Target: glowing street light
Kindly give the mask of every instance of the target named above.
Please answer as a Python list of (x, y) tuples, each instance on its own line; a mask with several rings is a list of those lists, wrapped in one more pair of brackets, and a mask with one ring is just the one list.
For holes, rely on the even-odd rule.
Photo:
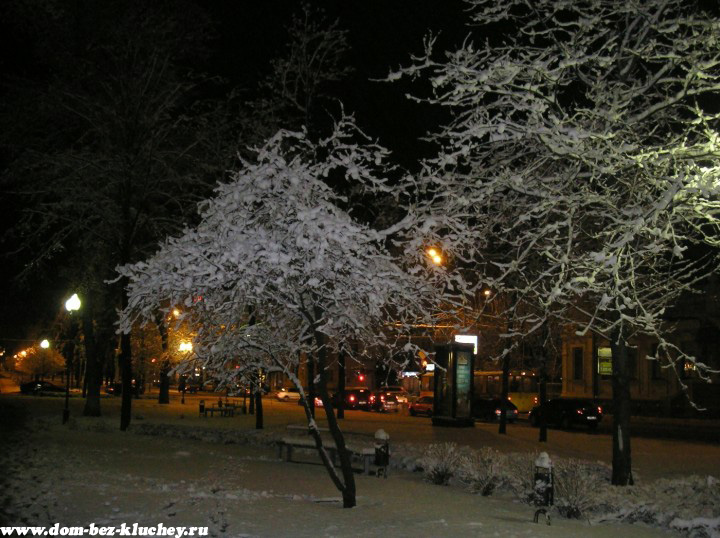
[(193, 348), (192, 344), (193, 343), (184, 341), (179, 344), (178, 350), (181, 352), (191, 352)]
[[(65, 404), (62, 416), (62, 423), (65, 424), (69, 421), (69, 389), (70, 377), (72, 354), (65, 349), (63, 354), (65, 354), (66, 365), (65, 380), (66, 384), (65, 391)], [(79, 310), (81, 306), (81, 301), (75, 292), (65, 303), (65, 308), (70, 315), (72, 324), (72, 313)], [(75, 338), (75, 330), (72, 330), (72, 337)], [(70, 349), (74, 350), (74, 346)]]
[(429, 248), (426, 252), (432, 261), (437, 265), (441, 265), (443, 261), (443, 259), (440, 253), (437, 249), (433, 248)]
[(81, 302), (77, 294), (75, 292), (65, 303), (65, 307), (67, 311), (72, 313), (74, 311), (79, 310), (81, 306)]
[(40, 343), (40, 347), (44, 349), (48, 349), (50, 347), (50, 343), (47, 339), (43, 339)]

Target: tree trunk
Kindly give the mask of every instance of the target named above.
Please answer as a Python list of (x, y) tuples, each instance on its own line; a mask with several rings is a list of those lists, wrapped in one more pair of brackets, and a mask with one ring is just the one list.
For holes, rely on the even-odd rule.
[(499, 434), (506, 434), (507, 426), (506, 413), (508, 397), (510, 361), (510, 355), (508, 354), (502, 358), (502, 386), (500, 407), (501, 411), (498, 430)]
[[(539, 392), (538, 405), (544, 410), (547, 399), (547, 354), (544, 347), (537, 346), (535, 353), (535, 363), (539, 365)], [(539, 413), (539, 435), (538, 442), (547, 442), (547, 417), (545, 413)]]
[(263, 417), (262, 394), (262, 389), (257, 389), (254, 395), (256, 402), (256, 415), (255, 413), (256, 420), (256, 424), (255, 429), (263, 429)]
[(130, 347), (131, 343), (129, 334), (122, 334), (120, 338), (120, 355), (119, 359), (120, 363), (122, 391), (121, 396), (122, 400), (121, 405), (120, 430), (125, 431), (129, 427), (131, 419), (132, 393), (132, 373), (131, 354)]
[(155, 322), (161, 338), (162, 360), (159, 373), (159, 387), (158, 404), (170, 404), (169, 389), (169, 379), (170, 363), (168, 351), (168, 329), (164, 319), (164, 315), (160, 312), (158, 312)]
[(96, 343), (96, 338), (92, 310), (92, 305), (88, 294), (84, 299), (85, 303), (84, 308), (81, 310), (83, 327), (86, 362), (86, 372), (85, 376), (86, 390), (86, 398), (83, 412), (83, 416), (101, 416), (100, 395), (100, 389), (102, 382), (103, 359), (104, 357)]
[[(534, 363), (538, 365), (539, 369), (539, 383), (538, 404), (540, 409), (544, 409), (547, 401), (547, 379), (548, 355), (547, 350), (549, 335), (548, 323), (545, 321), (542, 328), (540, 344), (532, 347), (533, 359)], [(538, 442), (547, 442), (547, 417), (545, 413), (538, 413), (539, 427), (539, 433)]]
[[(121, 403), (120, 431), (125, 431), (129, 427), (131, 419), (132, 393), (132, 366), (131, 361), (132, 357), (131, 344), (131, 337), (129, 333), (123, 333), (120, 337), (120, 355), (119, 359), (120, 363), (122, 388)], [(123, 279), (123, 285), (121, 289), (121, 307), (124, 311), (128, 303), (127, 293), (125, 292), (126, 284), (125, 279)]]
[[(344, 508), (356, 507), (356, 488), (350, 455), (345, 444), (344, 437), (337, 421), (327, 389), (327, 352), (324, 335), (316, 331), (315, 337), (318, 348), (318, 370), (319, 375), (318, 390), (328, 422), (328, 428), (335, 444), (340, 461), (340, 465), (343, 481), (335, 481), (342, 494)], [(330, 463), (331, 476), (337, 476), (331, 461)]]
[(308, 387), (308, 403), (310, 410), (311, 415), (314, 420), (315, 417), (315, 398), (316, 396), (314, 379), (315, 377), (315, 368), (314, 357), (311, 355), (307, 355), (307, 369), (308, 379), (307, 383)]
[[(249, 387), (250, 393), (250, 398), (249, 411), (248, 411), (251, 415), (255, 413), (255, 398), (254, 385), (252, 382)], [(249, 388), (245, 388), (244, 391), (247, 392)]]
[(345, 364), (345, 353), (343, 348), (341, 347), (338, 357), (339, 378), (338, 379), (337, 408), (337, 419), (344, 419), (345, 386), (345, 377), (346, 373)]
[(611, 339), (612, 360), (613, 418), (613, 435), (612, 484), (622, 486), (633, 485), (631, 462), (630, 427), (630, 406), (631, 402), (627, 344), (624, 339), (622, 328), (617, 328), (613, 333)]

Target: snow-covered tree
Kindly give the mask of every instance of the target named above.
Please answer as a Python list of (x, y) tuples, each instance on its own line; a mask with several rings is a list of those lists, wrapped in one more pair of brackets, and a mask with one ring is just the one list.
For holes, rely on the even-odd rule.
[(434, 138), (442, 146), (438, 158), (427, 164), (417, 191), (433, 221), (423, 220), (425, 233), (433, 235), (461, 261), (473, 263), (486, 283), (517, 298), (512, 311), (525, 319), (514, 326), (522, 337), (541, 328), (554, 317), (573, 321), (581, 334), (593, 331), (610, 339), (613, 356), (613, 484), (632, 483), (630, 451), (628, 349), (637, 335), (648, 335), (659, 342), (657, 359), (672, 371), (684, 360), (693, 360), (702, 376), (710, 369), (671, 343), (663, 313), (681, 294), (696, 289), (717, 264), (720, 177), (717, 102), (720, 90), (720, 25), (715, 8), (686, 0), (568, 2), (563, 0), (511, 1), (470, 0), (472, 24), (482, 39), (468, 38), (459, 49), (436, 58), (433, 37), (427, 39), (425, 53), (390, 78), (424, 76), (432, 85), (431, 102), (449, 109), (452, 119)]
[[(345, 507), (355, 506), (355, 486), (350, 460), (327, 389), (326, 376), (336, 353), (344, 343), (347, 360), (360, 360), (364, 354), (381, 352), (376, 356), (389, 361), (392, 354), (381, 349), (392, 346), (399, 333), (387, 330), (389, 321), (417, 320), (427, 311), (422, 302), (432, 291), (433, 275), (422, 270), (422, 253), (418, 254), (419, 265), (409, 273), (397, 264), (386, 246), (403, 221), (384, 231), (373, 230), (340, 208), (347, 202), (330, 186), (336, 181), (351, 181), (370, 192), (388, 193), (386, 151), (366, 139), (348, 116), (340, 119), (330, 137), (313, 143), (302, 133), (281, 131), (258, 150), (255, 162), (245, 161), (229, 182), (218, 185), (214, 197), (200, 204), (201, 223), (181, 236), (167, 240), (151, 259), (119, 270), (129, 281), (129, 305), (123, 315), (122, 329), (128, 330), (137, 319), (151, 320), (154, 312), (165, 305), (179, 305), (183, 310), (183, 320), (197, 328), (194, 348), (208, 369), (224, 372), (227, 379), (257, 368), (284, 372), (302, 392), (311, 436), (334, 483), (342, 493)], [(341, 477), (333, 467), (311, 412), (311, 405), (296, 374), (300, 358), (315, 367), (314, 386), (323, 404), (331, 435), (340, 455)]]

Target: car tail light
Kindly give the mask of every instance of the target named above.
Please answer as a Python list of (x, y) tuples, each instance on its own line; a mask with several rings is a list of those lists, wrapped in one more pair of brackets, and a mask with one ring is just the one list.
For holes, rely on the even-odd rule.
[(598, 413), (601, 414), (602, 414), (602, 408), (603, 407), (599, 406), (597, 408)]
[(375, 399), (375, 396), (370, 396), (370, 402), (373, 403), (374, 403)]
[(577, 409), (576, 412), (581, 415), (584, 414), (584, 410), (582, 409)]
[(513, 399), (509, 396), (507, 397), (508, 401), (511, 401)]
[(496, 409), (495, 412), (496, 415), (500, 415), (501, 414), (501, 410), (500, 409)]
[(350, 402), (354, 402), (355, 401), (355, 397), (354, 395), (350, 395), (348, 399), (349, 399)]
[(513, 410), (513, 414), (517, 415), (518, 413), (518, 411), (519, 410), (515, 409)]

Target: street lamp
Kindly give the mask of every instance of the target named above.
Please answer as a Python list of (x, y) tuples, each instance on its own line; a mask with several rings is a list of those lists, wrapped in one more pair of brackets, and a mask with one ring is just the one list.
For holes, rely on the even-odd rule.
[[(65, 405), (63, 410), (62, 421), (63, 425), (67, 423), (69, 419), (69, 392), (70, 368), (72, 359), (71, 354), (74, 353), (74, 342), (69, 346), (72, 352), (68, 352), (67, 348), (64, 350), (68, 356), (66, 356), (66, 373), (65, 377), (66, 384)], [(75, 292), (65, 303), (65, 307), (71, 317), (71, 325), (74, 323), (72, 319), (72, 312), (79, 310), (81, 306), (81, 302), (77, 294)], [(75, 331), (71, 326), (71, 334), (73, 341), (75, 337)]]
[(434, 248), (429, 248), (426, 252), (435, 265), (442, 265), (443, 260), (442, 256), (438, 250)]
[(43, 349), (48, 349), (50, 346), (50, 344), (48, 340), (47, 339), (43, 339), (40, 343), (40, 347)]

